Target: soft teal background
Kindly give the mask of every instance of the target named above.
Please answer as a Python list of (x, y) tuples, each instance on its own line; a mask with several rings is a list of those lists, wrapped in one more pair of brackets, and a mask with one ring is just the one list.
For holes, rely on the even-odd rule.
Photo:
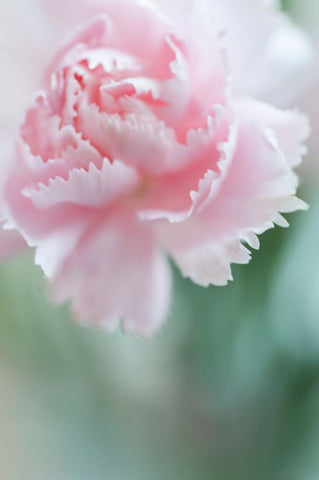
[(119, 332), (110, 336), (100, 331), (89, 330), (71, 323), (66, 308), (58, 309), (48, 303), (41, 271), (33, 265), (32, 253), (9, 260), (0, 267), (0, 480), (312, 480), (319, 480), (319, 199), (316, 191), (310, 191), (305, 178), (300, 195), (312, 205), (309, 212), (290, 215), (291, 228), (268, 231), (261, 239), (261, 250), (253, 253), (253, 261), (247, 266), (234, 266), (235, 282), (226, 287), (203, 289), (183, 280), (176, 271), (174, 300), (168, 324), (158, 336), (151, 340), (129, 338)]

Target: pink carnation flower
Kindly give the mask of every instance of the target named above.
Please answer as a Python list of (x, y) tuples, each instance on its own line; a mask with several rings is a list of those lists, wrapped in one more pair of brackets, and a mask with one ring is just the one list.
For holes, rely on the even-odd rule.
[[(29, 20), (42, 26), (43, 43), (36, 41), (22, 32), (18, 52), (24, 40), (37, 47), (32, 52), (41, 69), (44, 57), (63, 32), (70, 32), (47, 66), (42, 86), (27, 111), (16, 141), (15, 153), (4, 189), (6, 228), (16, 229), (30, 246), (36, 247), (36, 263), (41, 266), (52, 287), (57, 303), (70, 300), (76, 320), (114, 329), (120, 321), (126, 331), (146, 335), (156, 332), (166, 318), (170, 302), (171, 276), (167, 258), (171, 257), (184, 275), (200, 285), (224, 285), (232, 278), (230, 263), (247, 263), (251, 257), (247, 246), (258, 248), (258, 235), (275, 224), (287, 225), (280, 213), (305, 208), (295, 196), (298, 180), (292, 169), (298, 165), (305, 150), (302, 144), (308, 132), (306, 119), (294, 111), (279, 110), (261, 101), (277, 92), (300, 64), (285, 66), (285, 54), (278, 60), (283, 38), (296, 43), (307, 52), (309, 47), (303, 35), (272, 7), (250, 0), (155, 1), (123, 0), (51, 2), (47, 0), (34, 18), (29, 14), (20, 19), (26, 30)], [(13, 103), (20, 84), (27, 89), (37, 83), (38, 71), (32, 62), (30, 76), (20, 77), (14, 91), (7, 85)], [(54, 28), (45, 23), (45, 14), (55, 18)], [(23, 102), (15, 102), (17, 113)]]

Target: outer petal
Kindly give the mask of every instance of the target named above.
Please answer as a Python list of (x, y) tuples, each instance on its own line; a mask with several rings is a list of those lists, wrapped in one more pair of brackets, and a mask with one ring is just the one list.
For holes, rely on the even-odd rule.
[(109, 330), (113, 330), (120, 320), (126, 332), (142, 335), (149, 335), (155, 332), (163, 323), (167, 315), (170, 297), (170, 285), (171, 281), (169, 267), (165, 258), (156, 248), (152, 232), (148, 227), (139, 223), (131, 213), (116, 211), (105, 219), (101, 218), (99, 223), (92, 226), (72, 253), (59, 274), (52, 280), (55, 299), (59, 302), (71, 299), (72, 309), (77, 320), (103, 327)]
[(310, 160), (304, 166), (304, 171), (307, 177), (307, 182), (311, 184), (311, 179), (315, 182), (313, 186), (317, 191), (317, 185), (319, 145), (319, 97), (318, 93), (319, 89), (319, 2), (316, 0), (309, 0), (306, 2), (301, 2), (298, 0), (291, 0), (288, 5), (289, 11), (296, 21), (302, 25), (309, 33), (313, 41), (315, 52), (315, 58), (308, 72), (308, 79), (307, 88), (304, 88), (299, 103), (302, 109), (309, 115), (312, 128), (312, 134), (309, 143)]
[(311, 63), (313, 51), (310, 41), (304, 32), (293, 24), (285, 14), (278, 11), (277, 2), (262, 0), (210, 0), (218, 28), (225, 30), (224, 41), (231, 71), (234, 78), (234, 89), (241, 94), (251, 95), (283, 105), (293, 100), (296, 96), (297, 91), (301, 90), (305, 72)]
[(59, 24), (54, 22), (48, 11), (48, 0), (14, 0), (1, 2), (0, 37), (0, 60), (1, 64), (0, 91), (1, 110), (0, 115), (0, 128), (16, 128), (25, 108), (36, 90), (41, 84), (43, 72), (48, 60), (53, 53), (56, 42), (59, 42), (61, 31)]
[(275, 136), (279, 147), (289, 165), (294, 168), (301, 164), (302, 158), (307, 152), (307, 148), (304, 143), (309, 136), (310, 132), (309, 122), (306, 116), (295, 110), (284, 110), (278, 109), (268, 104), (246, 98), (236, 103), (245, 114), (246, 118), (250, 117), (252, 121), (262, 129), (269, 129)]
[(249, 111), (239, 107), (238, 112), (238, 129), (237, 138), (233, 148), (226, 148), (224, 157), (220, 163), (220, 176), (212, 181), (210, 192), (197, 215), (193, 215), (187, 221), (163, 227), (162, 233), (169, 250), (185, 276), (189, 276), (197, 283), (204, 285), (211, 283), (222, 285), (231, 279), (230, 262), (244, 263), (249, 260), (249, 253), (239, 242), (244, 241), (258, 249), (257, 235), (272, 227), (275, 222), (283, 226), (287, 224), (278, 212), (286, 212), (305, 208), (305, 204), (294, 197), (297, 185), (297, 178), (291, 170), (272, 132), (261, 128)]
[[(43, 9), (44, 1), (32, 0), (26, 2), (22, 0), (14, 0), (1, 2), (0, 35), (0, 61), (1, 65), (0, 86), (0, 177), (0, 217), (5, 214), (2, 196), (2, 186), (5, 180), (7, 167), (13, 157), (12, 150), (12, 135), (22, 117), (23, 112), (35, 90), (40, 86), (43, 67), (47, 60), (47, 54), (51, 44), (51, 25), (45, 11)], [(18, 251), (27, 245), (18, 232), (0, 230), (0, 257), (3, 258)]]
[(36, 257), (35, 259), (36, 263), (41, 265), (46, 275), (51, 276), (60, 269), (67, 256), (76, 246), (79, 239), (87, 227), (88, 222), (91, 217), (89, 211), (86, 211), (81, 207), (73, 205), (64, 205), (40, 210), (33, 205), (32, 200), (23, 195), (21, 191), (25, 184), (26, 173), (24, 172), (17, 178), (10, 178), (6, 187), (6, 197), (7, 209), (5, 217), (6, 221), (5, 227), (9, 229), (15, 229), (22, 234), (29, 246), (37, 247)]

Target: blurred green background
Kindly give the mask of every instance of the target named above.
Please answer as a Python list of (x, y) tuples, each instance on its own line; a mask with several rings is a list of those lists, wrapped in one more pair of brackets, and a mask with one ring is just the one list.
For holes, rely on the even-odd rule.
[(0, 269), (0, 480), (311, 480), (319, 480), (319, 272), (318, 249), (319, 227), (319, 197), (304, 179), (300, 196), (311, 204), (310, 212), (290, 215), (291, 229), (273, 229), (261, 237), (261, 250), (253, 253), (253, 261), (247, 266), (235, 266), (233, 270), (235, 281), (226, 287), (203, 289), (184, 279), (175, 271), (174, 300), (168, 324), (158, 336), (151, 340), (130, 338), (119, 332), (113, 335), (87, 329), (71, 323), (67, 309), (58, 309), (48, 303), (41, 271), (33, 265), (32, 253), (8, 260)]

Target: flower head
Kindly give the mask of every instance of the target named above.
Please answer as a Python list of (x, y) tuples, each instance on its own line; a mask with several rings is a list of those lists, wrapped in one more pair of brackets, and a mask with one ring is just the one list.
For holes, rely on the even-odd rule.
[[(297, 178), (292, 170), (301, 160), (308, 128), (304, 117), (295, 112), (279, 110), (259, 100), (270, 95), (264, 75), (269, 74), (271, 87), (275, 87), (275, 72), (266, 72), (258, 59), (264, 48), (269, 69), (273, 58), (268, 40), (280, 31), (283, 35), (294, 36), (297, 30), (271, 7), (250, 0), (217, 2), (211, 1), (170, 1), (107, 0), (98, 2), (68, 2), (63, 20), (76, 23), (47, 66), (41, 90), (36, 94), (19, 130), (15, 155), (5, 187), (5, 195), (7, 227), (17, 229), (30, 246), (36, 247), (36, 261), (49, 279), (57, 302), (70, 300), (74, 314), (79, 321), (88, 321), (112, 329), (121, 321), (126, 331), (149, 335), (160, 327), (166, 317), (170, 299), (170, 271), (167, 260), (169, 254), (184, 275), (201, 285), (225, 285), (231, 278), (230, 263), (247, 263), (251, 256), (245, 244), (258, 248), (257, 235), (276, 224), (287, 224), (280, 214), (305, 207), (295, 196)], [(253, 26), (257, 37), (252, 38), (246, 24)], [(237, 16), (247, 11), (253, 17)], [(303, 36), (299, 43), (308, 48)]]

